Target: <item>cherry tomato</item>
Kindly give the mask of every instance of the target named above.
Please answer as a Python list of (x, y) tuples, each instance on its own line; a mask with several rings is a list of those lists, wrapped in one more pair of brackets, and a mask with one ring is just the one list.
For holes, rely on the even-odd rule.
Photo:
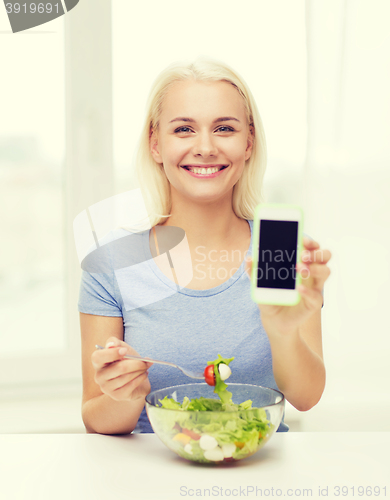
[(212, 386), (215, 386), (216, 382), (214, 371), (214, 365), (209, 365), (205, 368), (204, 373), (204, 375), (206, 383)]

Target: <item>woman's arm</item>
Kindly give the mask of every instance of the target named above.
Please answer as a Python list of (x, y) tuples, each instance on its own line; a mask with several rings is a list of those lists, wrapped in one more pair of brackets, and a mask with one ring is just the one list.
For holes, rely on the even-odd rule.
[[(126, 347), (127, 353), (137, 354), (132, 348), (123, 342), (123, 317), (106, 317), (80, 313), (80, 320), (82, 344), (82, 369), (83, 383), (82, 416), (84, 424), (88, 433), (115, 434), (123, 434), (133, 432), (144, 406), (145, 396), (151, 391), (146, 370), (151, 364), (137, 361), (123, 359), (123, 354), (119, 353), (120, 347)], [(114, 347), (100, 351), (96, 351), (95, 344), (106, 346), (107, 342), (114, 342)]]
[[(297, 266), (305, 284), (298, 288), (301, 294), (301, 301), (296, 306), (277, 306), (260, 304), (259, 308), (263, 325), (270, 342), (272, 357), (274, 377), (279, 388), (284, 394), (287, 400), (300, 411), (306, 411), (319, 402), (325, 386), (325, 369), (322, 350), (321, 317), (321, 309), (323, 301), (322, 291), (325, 282), (329, 276), (330, 270), (327, 264), (331, 257), (329, 250), (321, 250), (317, 242), (304, 237), (304, 244), (305, 250), (303, 258), (304, 263)], [(249, 277), (252, 263), (248, 258), (247, 270)]]
[(271, 347), (274, 377), (278, 387), (292, 405), (301, 411), (306, 411), (312, 408), (320, 399), (324, 390), (326, 375), (322, 352), (321, 327), (321, 311), (316, 311), (306, 322), (299, 326), (297, 330), (286, 337), (272, 328), (272, 324), (265, 327)]

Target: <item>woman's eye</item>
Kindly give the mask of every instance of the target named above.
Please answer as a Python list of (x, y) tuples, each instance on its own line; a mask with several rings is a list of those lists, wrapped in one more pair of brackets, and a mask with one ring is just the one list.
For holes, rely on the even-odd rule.
[(222, 126), (218, 128), (219, 132), (221, 129), (226, 129), (221, 131), (234, 131), (234, 129), (230, 127), (226, 126)]
[(187, 132), (191, 130), (187, 127), (181, 127), (177, 129), (176, 128), (175, 133), (182, 132)]
[[(234, 132), (234, 130), (232, 127), (226, 126), (221, 126), (215, 131), (228, 132)], [(188, 127), (182, 126), (184, 127), (180, 127), (175, 130), (175, 133), (184, 133), (191, 132), (191, 129)]]

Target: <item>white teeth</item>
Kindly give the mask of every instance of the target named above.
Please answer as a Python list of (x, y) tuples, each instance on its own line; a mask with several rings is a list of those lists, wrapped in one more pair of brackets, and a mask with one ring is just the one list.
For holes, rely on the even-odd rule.
[(193, 173), (205, 175), (203, 174), (209, 175), (218, 172), (222, 167), (205, 168), (189, 167), (187, 168)]

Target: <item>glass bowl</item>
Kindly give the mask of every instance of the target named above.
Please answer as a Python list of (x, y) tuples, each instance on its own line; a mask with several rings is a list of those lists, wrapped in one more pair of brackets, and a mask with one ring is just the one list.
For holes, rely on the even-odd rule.
[(191, 400), (197, 398), (220, 399), (213, 391), (213, 387), (205, 383), (198, 383), (174, 386), (151, 392), (146, 398), (146, 411), (152, 427), (155, 433), (168, 448), (185, 459), (202, 463), (217, 464), (236, 461), (253, 455), (268, 442), (279, 426), (283, 415), (285, 401), (283, 393), (273, 389), (247, 384), (229, 384), (228, 389), (232, 394), (233, 403), (240, 404), (248, 400), (252, 401), (252, 409), (229, 411), (195, 411), (161, 408), (159, 401), (166, 396), (182, 403), (185, 396)]

